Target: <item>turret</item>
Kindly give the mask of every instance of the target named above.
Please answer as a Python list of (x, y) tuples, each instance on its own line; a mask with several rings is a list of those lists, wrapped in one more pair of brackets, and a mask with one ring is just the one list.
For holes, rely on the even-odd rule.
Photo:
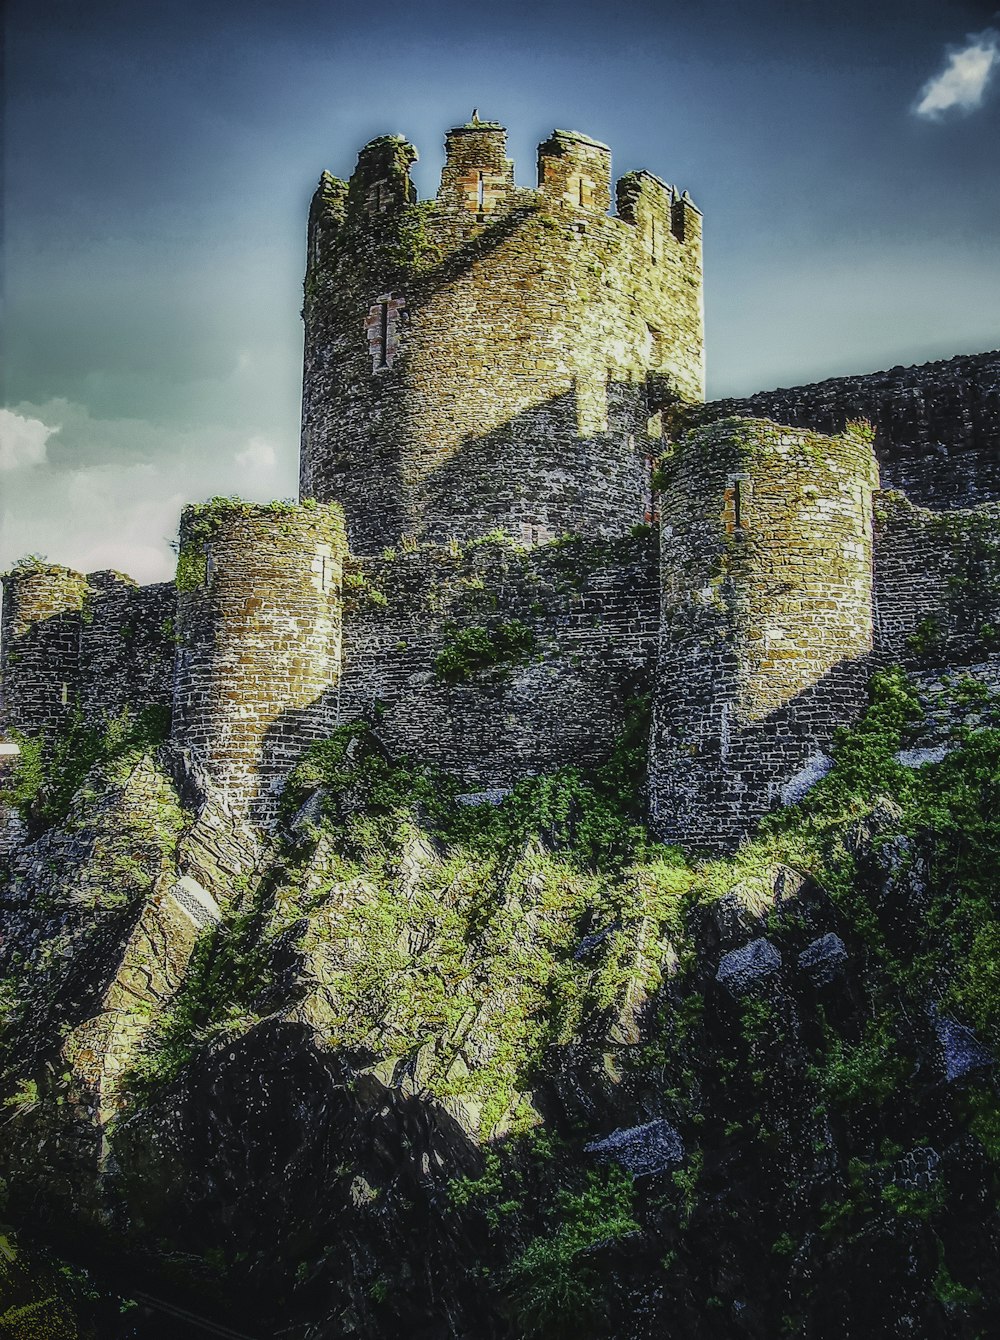
[(29, 737), (57, 730), (77, 707), (81, 672), (80, 646), (84, 612), (89, 592), (86, 576), (62, 566), (26, 561), (16, 567), (3, 578), (2, 671), (2, 717), (4, 728)]
[(446, 157), (437, 199), (445, 210), (465, 211), (481, 218), (503, 209), (515, 192), (514, 165), (506, 156), (506, 129), (497, 122), (481, 122), (477, 120), (447, 132), (445, 144)]
[(619, 183), (620, 215), (611, 217), (610, 150), (575, 132), (557, 131), (538, 148), (539, 189), (517, 188), (502, 125), (476, 119), (448, 132), (440, 189), (434, 201), (415, 202), (407, 171), (417, 152), (401, 139), (378, 139), (363, 150), (349, 184), (323, 177), (310, 214), (300, 488), (302, 497), (343, 504), (352, 551), (373, 554), (408, 537), (432, 542), (474, 538), (499, 529), (521, 543), (541, 542), (566, 532), (606, 537), (626, 532), (648, 515), (649, 457), (660, 448), (659, 412), (673, 399), (698, 400), (703, 396), (700, 216), (688, 200), (649, 174), (633, 174)]
[(649, 771), (650, 808), (654, 829), (664, 840), (724, 849), (734, 846), (764, 813), (795, 794), (795, 782), (820, 769), (835, 727), (853, 720), (863, 704), (872, 644), (872, 493), (879, 481), (871, 441), (859, 430), (831, 438), (762, 421), (730, 419), (689, 434), (663, 466), (661, 564), (661, 648), (656, 677)]
[(185, 509), (181, 523), (178, 575), (177, 657), (173, 712), (173, 741), (202, 765), (227, 795), (235, 812), (265, 826), (272, 821), (286, 774), (312, 740), (328, 737), (337, 723), (336, 696), (341, 664), (341, 576), (345, 547), (342, 515), (337, 507), (246, 504), (218, 501)]

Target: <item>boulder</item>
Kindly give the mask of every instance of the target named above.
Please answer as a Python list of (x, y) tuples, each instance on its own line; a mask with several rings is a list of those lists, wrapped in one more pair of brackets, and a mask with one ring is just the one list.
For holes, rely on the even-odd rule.
[(810, 976), (817, 985), (827, 985), (841, 972), (848, 957), (847, 949), (840, 937), (832, 931), (814, 940), (798, 957), (799, 968)]
[(657, 1174), (676, 1166), (684, 1160), (684, 1148), (682, 1140), (676, 1129), (664, 1119), (657, 1119), (638, 1126), (616, 1130), (603, 1139), (586, 1145), (584, 1150), (602, 1160), (614, 1162), (637, 1177)]
[(716, 973), (716, 980), (737, 996), (743, 995), (758, 982), (773, 975), (780, 969), (782, 961), (780, 952), (775, 945), (762, 937), (726, 954), (721, 961)]

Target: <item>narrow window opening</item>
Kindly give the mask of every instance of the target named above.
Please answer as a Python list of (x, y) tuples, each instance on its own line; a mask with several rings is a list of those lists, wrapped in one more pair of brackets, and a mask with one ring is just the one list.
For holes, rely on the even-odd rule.
[(479, 170), (477, 184), (477, 200), (478, 212), (484, 212), (485, 206), (485, 178), (483, 172)]
[(742, 516), (742, 497), (741, 482), (738, 478), (734, 483), (734, 522), (737, 532), (742, 528), (744, 524)]
[(328, 588), (327, 573), (327, 560), (325, 556), (321, 556), (321, 566), (320, 583), (322, 592), (326, 592)]
[(651, 257), (655, 262), (656, 256), (656, 248), (657, 244), (656, 231), (656, 221), (651, 219), (650, 244)]
[(388, 367), (389, 319), (389, 307), (388, 302), (382, 302), (380, 306), (379, 349), (379, 367)]
[(581, 207), (585, 205), (585, 186), (582, 176), (579, 180), (579, 204)]
[(68, 684), (64, 682), (61, 689), (61, 702), (63, 706), (68, 705)]

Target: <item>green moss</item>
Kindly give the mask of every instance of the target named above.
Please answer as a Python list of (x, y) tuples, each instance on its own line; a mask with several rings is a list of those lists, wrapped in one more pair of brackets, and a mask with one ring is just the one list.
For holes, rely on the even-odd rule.
[(45, 737), (26, 737), (13, 733), (21, 751), (11, 772), (10, 779), (0, 793), (0, 799), (17, 809), (33, 829), (45, 828), (63, 818), (88, 771), (97, 764), (139, 754), (162, 744), (169, 734), (170, 708), (158, 705), (148, 705), (137, 713), (126, 709), (98, 725), (87, 724), (80, 709), (74, 711), (57, 731)]
[(613, 1244), (641, 1230), (634, 1216), (632, 1177), (615, 1167), (589, 1174), (583, 1189), (561, 1191), (545, 1217), (551, 1222), (547, 1232), (532, 1239), (510, 1267), (510, 1286), (521, 1332), (524, 1336), (567, 1337), (583, 1334), (609, 1312), (609, 1273), (602, 1271), (590, 1251), (599, 1244)]
[(483, 670), (505, 669), (534, 655), (537, 645), (536, 636), (531, 628), (518, 620), (510, 620), (491, 627), (461, 627), (452, 623), (444, 625), (445, 644), (433, 661), (434, 674), (448, 684), (466, 683)]

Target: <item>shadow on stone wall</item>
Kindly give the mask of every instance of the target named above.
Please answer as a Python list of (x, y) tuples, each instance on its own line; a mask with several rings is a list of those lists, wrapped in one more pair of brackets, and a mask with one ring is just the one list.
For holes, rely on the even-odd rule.
[(585, 384), (576, 378), (572, 390), (546, 399), (479, 437), (468, 437), (443, 460), (429, 462), (415, 489), (414, 509), (422, 519), (417, 537), (441, 544), (456, 535), (464, 539), (500, 528), (529, 545), (564, 534), (620, 535), (651, 517), (651, 460), (665, 449), (664, 439), (647, 434), (647, 423), (653, 411), (646, 383), (601, 378)]
[(840, 660), (815, 682), (763, 717), (744, 725), (733, 719), (731, 703), (721, 695), (714, 697), (711, 687), (699, 698), (696, 685), (687, 681), (657, 694), (650, 740), (649, 792), (652, 827), (662, 840), (717, 852), (732, 850), (753, 831), (767, 814), (801, 796), (813, 775), (820, 776), (836, 727), (855, 724), (867, 703), (866, 687), (877, 664), (872, 654)]

